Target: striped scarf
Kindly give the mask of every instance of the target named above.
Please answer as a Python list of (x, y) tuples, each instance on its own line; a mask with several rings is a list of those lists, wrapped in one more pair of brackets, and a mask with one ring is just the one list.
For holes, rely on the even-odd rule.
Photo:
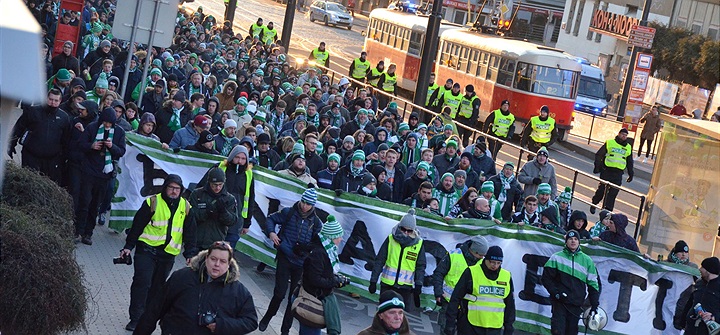
[(320, 239), (323, 246), (329, 257), (331, 265), (332, 265), (334, 274), (338, 274), (339, 272), (338, 249), (336, 245), (334, 244), (332, 240), (327, 238), (321, 234), (319, 234)]
[[(104, 162), (103, 173), (107, 174), (112, 172), (113, 170), (112, 157), (110, 151), (106, 148), (104, 148)], [(101, 125), (98, 129), (95, 140), (100, 142), (104, 141), (105, 128)], [(114, 133), (114, 127), (109, 128), (109, 135), (107, 139), (112, 141)]]

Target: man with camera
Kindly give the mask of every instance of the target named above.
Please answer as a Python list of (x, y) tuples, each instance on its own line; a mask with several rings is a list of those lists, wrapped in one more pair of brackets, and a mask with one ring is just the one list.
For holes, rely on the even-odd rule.
[(710, 257), (702, 260), (700, 270), (701, 278), (694, 284), (692, 298), (688, 300), (687, 304), (682, 311), (685, 313), (686, 324), (684, 326), (685, 334), (694, 335), (716, 334), (720, 328), (719, 320), (720, 322), (720, 260), (716, 257)]
[(228, 334), (239, 335), (251, 333), (257, 328), (257, 316), (252, 295), (240, 281), (239, 267), (233, 256), (233, 250), (227, 242), (219, 241), (211, 244), (209, 249), (201, 252), (190, 260), (189, 266), (174, 272), (143, 315), (133, 334), (138, 335), (151, 335), (155, 329), (157, 321), (161, 320), (162, 334)]
[(195, 223), (188, 215), (191, 207), (187, 200), (180, 197), (184, 189), (182, 181), (178, 175), (171, 174), (166, 177), (161, 193), (151, 196), (144, 201), (134, 217), (132, 226), (127, 236), (125, 246), (120, 252), (120, 263), (127, 259), (126, 264), (131, 264), (130, 254), (132, 249), (136, 247), (133, 278), (129, 311), (130, 320), (124, 329), (129, 330), (135, 329), (145, 309), (147, 303), (153, 301), (154, 296), (160, 290), (173, 267), (174, 260), (184, 246), (183, 256), (189, 261), (191, 257), (197, 254), (196, 243), (196, 228)]
[(209, 248), (213, 242), (225, 239), (229, 227), (236, 223), (237, 219), (237, 205), (234, 196), (228, 193), (225, 187), (225, 174), (219, 167), (214, 167), (208, 172), (207, 181), (203, 187), (195, 189), (190, 196), (189, 201), (192, 208), (190, 212), (190, 217), (195, 223), (197, 230), (197, 245), (200, 250), (205, 250)]

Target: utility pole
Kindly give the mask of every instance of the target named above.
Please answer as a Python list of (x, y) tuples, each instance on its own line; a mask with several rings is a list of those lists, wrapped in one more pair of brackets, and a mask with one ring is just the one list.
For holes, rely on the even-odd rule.
[(282, 44), (285, 48), (285, 53), (289, 52), (290, 48), (290, 43), (291, 35), (294, 19), (296, 4), (296, 0), (288, 0), (287, 2), (282, 29), (282, 34), (281, 36)]
[(225, 20), (230, 22), (232, 27), (234, 21), (234, 17), (237, 4), (237, 0), (229, 0), (227, 3), (226, 7), (226, 11), (224, 16)]
[[(627, 101), (633, 77), (635, 64), (637, 60), (637, 55), (640, 48), (632, 46), (631, 57), (627, 69), (624, 81), (622, 93), (618, 110), (618, 121), (622, 121), (624, 117), (626, 106), (627, 108)], [(640, 23), (638, 24), (641, 26), (647, 26), (647, 20), (650, 12), (650, 8), (652, 4), (652, 0), (644, 0), (643, 11)]]
[(434, 61), (435, 61), (438, 47), (439, 29), (442, 18), (441, 19), (442, 0), (434, 0), (432, 11), (428, 19), (428, 23), (421, 58), (421, 63), (413, 102), (417, 105), (421, 106), (425, 106), (427, 96), (427, 92), (429, 84), (430, 74), (432, 73)]

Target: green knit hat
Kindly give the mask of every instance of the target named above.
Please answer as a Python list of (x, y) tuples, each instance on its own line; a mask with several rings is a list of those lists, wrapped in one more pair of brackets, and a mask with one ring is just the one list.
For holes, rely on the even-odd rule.
[(340, 159), (340, 155), (336, 153), (331, 153), (333, 154), (328, 155), (327, 162), (334, 161), (338, 163), (340, 163), (341, 157)]
[(263, 99), (262, 104), (263, 105), (267, 105), (265, 104), (271, 103), (273, 102), (273, 98), (271, 96), (267, 96)]
[(550, 184), (546, 183), (542, 183), (538, 186), (537, 193), (538, 195), (543, 194), (547, 195), (551, 194), (552, 189), (551, 188)]
[(565, 187), (564, 191), (560, 194), (559, 199), (560, 202), (569, 203), (572, 199), (572, 189), (569, 187)]
[(443, 129), (444, 130), (453, 130), (453, 128), (452, 124), (446, 124)]
[(149, 74), (151, 75), (156, 74), (154, 75), (162, 76), (162, 74), (161, 70), (157, 68), (153, 68), (153, 69), (149, 71), (151, 72)]
[(423, 161), (421, 161), (417, 166), (417, 170), (423, 169), (428, 172), (429, 172), (430, 166), (427, 162)]
[(366, 115), (368, 114), (368, 111), (366, 109), (362, 108), (360, 108), (357, 113), (357, 115), (363, 114)]
[(454, 174), (453, 174), (449, 172), (445, 172), (447, 173), (443, 174), (441, 179), (440, 180), (441, 182), (444, 181), (445, 178), (450, 177), (453, 181), (453, 183), (455, 179)]
[(95, 85), (95, 88), (101, 88), (108, 89), (109, 84), (105, 73), (100, 73)]
[(96, 22), (96, 23), (92, 25), (91, 30), (92, 33), (98, 33), (102, 32), (102, 25), (100, 23)]
[(454, 140), (448, 140), (446, 144), (446, 147), (451, 147), (451, 146), (455, 148), (456, 150), (458, 147), (458, 143)]
[(70, 72), (66, 69), (64, 67), (57, 71), (56, 78), (59, 81), (64, 82), (68, 82), (72, 80)]
[(365, 154), (363, 150), (357, 150), (353, 153), (352, 158), (352, 160), (360, 160), (365, 161)]
[(236, 103), (241, 105), (246, 106), (248, 105), (248, 99), (246, 97), (242, 96), (243, 97), (238, 98), (236, 102)]
[(398, 128), (398, 132), (401, 132), (405, 130), (410, 130), (409, 125), (405, 122), (403, 122), (399, 124)]
[(494, 183), (491, 181), (485, 181), (481, 186), (481, 192), (494, 192)]
[(323, 224), (321, 229), (320, 234), (329, 239), (334, 239), (338, 238), (343, 237), (344, 233), (343, 227), (339, 224), (333, 215), (329, 215), (327, 218), (327, 222)]
[(298, 140), (293, 146), (291, 153), (291, 154), (295, 153), (304, 154), (305, 152), (305, 148), (302, 140)]

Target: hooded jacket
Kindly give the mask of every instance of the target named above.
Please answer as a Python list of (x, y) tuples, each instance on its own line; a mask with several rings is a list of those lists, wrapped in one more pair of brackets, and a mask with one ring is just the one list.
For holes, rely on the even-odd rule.
[(608, 229), (600, 234), (600, 239), (604, 241), (627, 249), (632, 251), (639, 252), (639, 247), (638, 249), (637, 243), (633, 237), (628, 234), (625, 230), (628, 224), (628, 220), (625, 215), (613, 214), (610, 219), (614, 222), (616, 232), (613, 232)]
[[(568, 223), (565, 227), (566, 231), (572, 230), (576, 230), (579, 234), (581, 239), (591, 239), (590, 234), (586, 228), (588, 224), (587, 217), (586, 213), (582, 211), (578, 210), (574, 210), (570, 216)], [(583, 220), (583, 225), (579, 229), (574, 226), (574, 222), (579, 219)]]
[(352, 164), (352, 161), (346, 165), (341, 167), (334, 177), (331, 189), (335, 190), (339, 189), (343, 191), (348, 192), (357, 191), (362, 185), (362, 180), (365, 174), (370, 172), (363, 167), (361, 172), (357, 176), (353, 176), (351, 172), (350, 164)]
[[(212, 334), (223, 335), (252, 333), (258, 326), (257, 315), (252, 295), (240, 281), (240, 274), (238, 264), (231, 258), (227, 273), (212, 281), (204, 268), (208, 252), (204, 251), (190, 261), (190, 267), (186, 267), (174, 272), (145, 312), (141, 318), (133, 334), (140, 335), (150, 335), (155, 329), (156, 323), (159, 319), (163, 334), (191, 334), (195, 335)], [(217, 313), (215, 333), (211, 333), (210, 329), (199, 325), (198, 314), (207, 312)]]
[(276, 232), (276, 227), (280, 225), (280, 230), (277, 234), (281, 241), (280, 245), (276, 246), (278, 253), (282, 253), (289, 260), (291, 264), (297, 267), (302, 267), (307, 254), (299, 251), (298, 247), (307, 249), (314, 235), (318, 235), (322, 227), (322, 223), (313, 207), (309, 213), (302, 214), (299, 208), (299, 202), (296, 202), (293, 206), (285, 208), (268, 216), (264, 232), (267, 236), (272, 232)]
[[(172, 101), (168, 101), (161, 109), (156, 112), (156, 123), (155, 134), (160, 138), (162, 143), (170, 143), (174, 136), (174, 132), (168, 126), (173, 114)], [(183, 109), (180, 113), (180, 125), (185, 125), (192, 120), (192, 110), (188, 102), (183, 104)], [(194, 144), (197, 138), (191, 142), (185, 145), (190, 145)], [(184, 128), (180, 128), (179, 131)], [(171, 144), (171, 148), (174, 148)]]
[[(105, 164), (105, 150), (110, 151), (113, 161), (119, 160), (126, 152), (125, 131), (115, 124), (116, 118), (115, 110), (111, 108), (106, 108), (101, 112), (98, 120), (90, 123), (78, 140), (78, 145), (80, 149), (85, 154), (81, 163), (81, 169), (84, 174), (93, 177), (107, 180), (111, 179), (114, 171), (109, 173), (104, 173), (103, 171)], [(103, 145), (100, 150), (92, 149), (92, 145), (96, 140), (98, 129), (103, 126), (103, 122), (109, 122), (113, 124), (114, 132), (112, 142), (112, 147), (108, 148)]]
[[(190, 216), (197, 228), (197, 245), (199, 249), (204, 250), (209, 248), (213, 242), (224, 240), (227, 234), (228, 228), (236, 223), (238, 216), (236, 199), (232, 195), (228, 193), (225, 186), (217, 195), (211, 190), (210, 183), (206, 183), (203, 187), (195, 189), (190, 195), (189, 200), (191, 207)], [(218, 169), (217, 172), (213, 171), (208, 172), (208, 174), (215, 173), (224, 173)]]
[(541, 219), (540, 224), (540, 228), (546, 229), (561, 234), (565, 234), (565, 231), (558, 220), (557, 209), (552, 206), (547, 208), (540, 212), (541, 217), (542, 219), (542, 216), (547, 217), (550, 222), (547, 224), (543, 223)]
[[(252, 209), (255, 205), (255, 199), (254, 178), (250, 185), (250, 193), (248, 203), (250, 207), (247, 218), (243, 218), (241, 213), (243, 208), (247, 177), (245, 171), (253, 168), (246, 147), (239, 145), (233, 148), (225, 161), (214, 166), (216, 167), (225, 166), (225, 183), (224, 190), (235, 197), (237, 212), (237, 223), (241, 223), (243, 228), (249, 228), (251, 224), (252, 213)], [(232, 163), (232, 159), (239, 154), (245, 154), (247, 160), (245, 165), (236, 165)], [(212, 170), (208, 170), (197, 185), (199, 187), (204, 187), (207, 183), (208, 174)]]
[[(399, 254), (402, 254), (402, 249), (415, 245), (422, 242), (422, 239), (416, 229), (413, 235), (407, 235), (399, 229), (399, 223), (392, 230), (392, 237), (388, 236), (380, 247), (377, 257), (376, 256), (370, 279), (370, 283), (377, 283), (382, 270), (386, 263), (388, 255), (388, 250), (390, 238), (393, 238), (402, 248)], [(416, 262), (414, 274), (415, 287), (422, 287), (425, 274), (426, 265), (425, 244), (423, 243), (420, 248)], [(402, 288), (397, 282), (393, 287), (398, 288)]]
[[(68, 157), (68, 163), (79, 165), (84, 157), (83, 153), (78, 146), (80, 137), (82, 136), (84, 129), (88, 127), (89, 124), (97, 119), (98, 115), (98, 106), (95, 102), (86, 100), (81, 103), (87, 110), (87, 115), (85, 118), (78, 116), (73, 119), (71, 123), (72, 126), (69, 144)], [(79, 123), (83, 126), (83, 132), (74, 126)]]
[(538, 184), (534, 184), (533, 179), (537, 177), (541, 178), (543, 182), (551, 185), (551, 199), (555, 198), (557, 194), (557, 186), (555, 170), (553, 165), (548, 160), (543, 166), (538, 162), (536, 157), (534, 159), (524, 164), (517, 176), (518, 182), (524, 184), (524, 193), (523, 198), (524, 198), (530, 195), (537, 195)]
[[(376, 129), (374, 135), (374, 141), (366, 144), (363, 148), (363, 150), (366, 156), (376, 152), (381, 143), (386, 143), (390, 135), (388, 131), (385, 127), (376, 127)], [(381, 142), (378, 138), (378, 133), (379, 133), (383, 131), (386, 135), (386, 140)]]

